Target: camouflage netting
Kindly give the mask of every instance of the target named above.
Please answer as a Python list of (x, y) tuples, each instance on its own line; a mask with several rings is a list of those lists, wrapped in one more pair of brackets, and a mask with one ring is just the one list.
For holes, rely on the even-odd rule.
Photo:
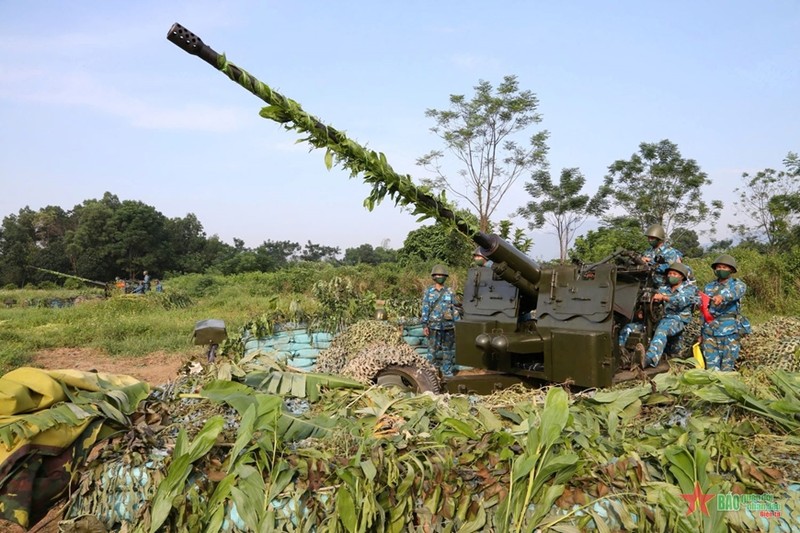
[(782, 369), (794, 372), (800, 372), (800, 318), (790, 317), (774, 317), (762, 325), (753, 328), (753, 333), (742, 339), (739, 367), (756, 369), (762, 367), (773, 369)]
[(404, 344), (402, 337), (403, 329), (388, 322), (376, 320), (363, 320), (352, 325), (334, 338), (329, 348), (320, 352), (317, 361), (316, 372), (336, 374), (340, 373), (349, 361), (370, 345), (378, 344), (399, 346)]
[[(129, 431), (95, 447), (67, 506), (66, 521), (85, 515), (97, 516), (109, 531), (491, 531), (583, 531), (588, 529), (638, 531), (793, 531), (800, 516), (800, 422), (797, 418), (800, 374), (761, 369), (738, 374), (687, 370), (677, 361), (671, 373), (601, 391), (568, 393), (558, 386), (543, 390), (509, 389), (490, 396), (411, 394), (398, 389), (366, 388), (353, 381), (317, 374), (291, 372), (276, 362), (268, 367), (233, 361), (203, 368), (197, 363), (187, 366), (178, 380), (156, 391), (138, 408)], [(700, 510), (690, 515), (683, 494), (692, 493), (697, 485), (703, 494), (724, 494), (707, 502), (707, 515)], [(351, 362), (367, 357), (376, 345), (370, 341), (339, 340), (357, 347)], [(740, 502), (741, 494), (756, 499), (772, 514), (762, 516)], [(378, 352), (403, 357), (408, 348), (399, 343), (384, 345)], [(736, 509), (722, 510), (721, 503), (736, 501)]]

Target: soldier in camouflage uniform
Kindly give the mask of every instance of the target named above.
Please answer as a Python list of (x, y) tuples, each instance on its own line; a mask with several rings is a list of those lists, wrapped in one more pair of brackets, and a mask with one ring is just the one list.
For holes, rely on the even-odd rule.
[(706, 368), (725, 371), (733, 371), (735, 362), (738, 357), (740, 346), (739, 339), (740, 335), (750, 333), (750, 325), (748, 320), (740, 314), (741, 300), (746, 291), (746, 285), (743, 281), (730, 277), (737, 269), (736, 260), (727, 253), (716, 258), (710, 267), (714, 270), (717, 280), (707, 283), (703, 292), (710, 297), (708, 310), (713, 320), (704, 323), (701, 330), (702, 336), (702, 350), (706, 364)]
[(427, 359), (439, 369), (445, 377), (453, 377), (454, 349), (455, 336), (454, 331), (454, 322), (456, 318), (456, 297), (452, 290), (444, 285), (448, 276), (448, 270), (442, 265), (436, 265), (432, 270), (431, 275), (434, 283), (425, 290), (422, 301), (421, 321), (424, 328), (424, 333), (428, 340), (428, 348)]
[(667, 285), (662, 286), (653, 297), (653, 302), (664, 302), (664, 317), (659, 321), (644, 358), (643, 366), (657, 366), (668, 342), (674, 342), (680, 339), (680, 335), (691, 320), (693, 309), (698, 300), (697, 287), (688, 282), (689, 271), (686, 266), (678, 262), (673, 262), (666, 271), (667, 279)]
[(651, 247), (642, 253), (642, 258), (645, 262), (656, 265), (653, 277), (654, 287), (659, 288), (667, 283), (666, 277), (666, 273), (668, 266), (675, 262), (680, 263), (683, 255), (680, 251), (670, 246), (666, 242), (666, 236), (664, 228), (659, 224), (652, 224), (645, 233)]

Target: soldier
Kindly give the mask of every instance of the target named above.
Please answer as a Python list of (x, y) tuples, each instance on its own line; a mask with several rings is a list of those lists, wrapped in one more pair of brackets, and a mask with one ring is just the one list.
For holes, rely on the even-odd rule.
[(428, 350), (427, 359), (439, 369), (445, 377), (453, 377), (454, 347), (454, 323), (456, 316), (455, 308), (456, 298), (452, 290), (444, 285), (449, 274), (446, 268), (442, 265), (437, 265), (432, 268), (431, 275), (434, 283), (425, 290), (422, 301), (421, 321), (424, 334), (428, 339)]
[(745, 282), (730, 276), (738, 271), (735, 258), (727, 254), (722, 254), (714, 260), (711, 266), (717, 279), (706, 284), (703, 293), (709, 297), (708, 310), (710, 321), (704, 322), (701, 330), (702, 338), (702, 349), (707, 369), (733, 371), (735, 362), (738, 357), (740, 347), (739, 338), (741, 334), (750, 334), (750, 322), (740, 314), (741, 300), (747, 289)]
[(650, 244), (650, 248), (642, 253), (642, 259), (648, 263), (656, 264), (655, 271), (653, 275), (653, 279), (655, 287), (660, 287), (666, 284), (666, 273), (668, 266), (675, 262), (680, 263), (683, 255), (680, 251), (670, 246), (666, 242), (666, 236), (664, 228), (659, 224), (653, 224), (646, 230), (645, 234)]
[(491, 266), (492, 262), (483, 252), (479, 246), (473, 254), (473, 263), (472, 261), (473, 266), (482, 267), (487, 266), (487, 267)]
[[(666, 271), (667, 277), (667, 285), (662, 286), (653, 297), (653, 302), (664, 302), (664, 317), (659, 321), (644, 358), (643, 366), (657, 366), (668, 342), (674, 345), (680, 339), (680, 335), (691, 320), (693, 306), (698, 302), (697, 290), (695, 286), (687, 282), (689, 272), (684, 264), (677, 262), (672, 262)], [(641, 353), (643, 346), (637, 345), (637, 352)]]

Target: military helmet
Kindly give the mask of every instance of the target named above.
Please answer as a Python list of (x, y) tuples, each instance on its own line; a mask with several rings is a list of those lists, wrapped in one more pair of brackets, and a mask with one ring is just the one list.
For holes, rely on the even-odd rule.
[(431, 276), (449, 276), (449, 274), (448, 270), (445, 266), (441, 264), (438, 264), (433, 267), (431, 272)]
[(715, 269), (716, 265), (721, 264), (726, 265), (730, 267), (734, 273), (737, 272), (737, 263), (734, 257), (728, 254), (723, 254), (719, 256), (712, 262), (711, 267), (713, 269)]
[(473, 254), (473, 257), (479, 256), (485, 259), (489, 259), (488, 258), (481, 247), (480, 246), (475, 249), (475, 250)]
[(658, 224), (652, 224), (646, 229), (645, 236), (659, 239), (661, 241), (666, 241), (666, 234), (664, 229), (662, 225)]
[(670, 270), (678, 272), (682, 274), (684, 279), (685, 280), (689, 279), (690, 272), (686, 265), (682, 263), (678, 262), (672, 262), (668, 267), (667, 272), (671, 271)]

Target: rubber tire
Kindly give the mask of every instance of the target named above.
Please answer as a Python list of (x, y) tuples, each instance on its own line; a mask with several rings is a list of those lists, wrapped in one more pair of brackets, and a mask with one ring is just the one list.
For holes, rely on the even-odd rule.
[(429, 391), (438, 394), (443, 392), (443, 386), (437, 375), (433, 374), (430, 370), (413, 366), (388, 365), (375, 376), (375, 383), (381, 386), (392, 386), (401, 388), (411, 392), (420, 393)]

